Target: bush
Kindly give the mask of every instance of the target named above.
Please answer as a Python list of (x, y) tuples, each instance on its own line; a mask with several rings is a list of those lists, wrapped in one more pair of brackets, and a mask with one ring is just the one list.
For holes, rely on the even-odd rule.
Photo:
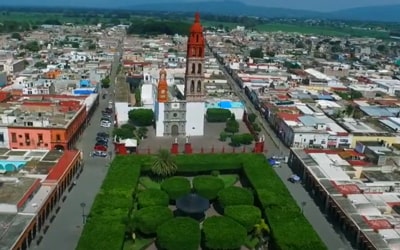
[(137, 198), (139, 207), (141, 208), (153, 206), (168, 206), (169, 202), (169, 198), (167, 193), (161, 190), (153, 189), (146, 189), (138, 194)]
[(225, 142), (229, 136), (228, 135), (226, 132), (222, 131), (220, 134), (219, 140), (223, 142)]
[(219, 191), (224, 188), (224, 182), (220, 179), (218, 177), (212, 176), (198, 176), (193, 179), (193, 187), (195, 192), (201, 196), (207, 199), (211, 200), (216, 198), (218, 194)]
[(230, 117), (228, 121), (226, 121), (226, 125), (225, 132), (234, 134), (235, 133), (239, 132), (239, 125), (238, 120), (237, 122), (234, 116), (235, 115), (232, 115), (231, 118)]
[(237, 205), (235, 206), (229, 206), (224, 209), (224, 215), (234, 220), (246, 228), (247, 232), (249, 232), (253, 230), (255, 225), (260, 221), (262, 217), (260, 209), (257, 207), (249, 205)]
[(185, 217), (179, 217), (168, 221), (169, 222), (165, 223), (158, 227), (157, 232), (157, 243), (160, 248), (166, 250), (178, 250), (176, 249), (185, 250), (198, 250), (200, 243), (201, 233), (199, 223), (193, 219)]
[(175, 200), (191, 192), (191, 185), (189, 180), (183, 177), (173, 177), (166, 179), (161, 185), (161, 189), (165, 191), (169, 196), (170, 201), (171, 200)]
[(248, 120), (250, 123), (254, 123), (257, 117), (256, 114), (252, 113), (248, 114)]
[(232, 117), (231, 116), (231, 112), (230, 111), (226, 109), (214, 108), (208, 108), (206, 114), (206, 118), (208, 122), (226, 122), (228, 118)]
[(252, 144), (253, 140), (254, 142), (254, 136), (248, 133), (244, 133), (246, 134), (241, 134), (240, 137), (241, 143), (245, 145), (249, 145)]
[(232, 249), (239, 249), (244, 243), (246, 239), (247, 235), (246, 229), (238, 223), (231, 219), (226, 217), (218, 217), (214, 216), (209, 218), (205, 220), (203, 224), (204, 240), (205, 246), (209, 249), (227, 250)]
[(151, 206), (153, 207), (149, 207), (143, 208), (137, 211), (134, 215), (134, 224), (136, 225), (140, 232), (147, 235), (156, 233), (158, 227), (164, 223), (164, 222), (168, 221), (173, 218), (173, 214), (171, 210), (167, 207), (157, 206)]
[(254, 201), (254, 197), (251, 191), (248, 190), (240, 187), (231, 186), (226, 188), (222, 190), (218, 193), (218, 201), (221, 206), (225, 208), (226, 207), (236, 205), (253, 205)]

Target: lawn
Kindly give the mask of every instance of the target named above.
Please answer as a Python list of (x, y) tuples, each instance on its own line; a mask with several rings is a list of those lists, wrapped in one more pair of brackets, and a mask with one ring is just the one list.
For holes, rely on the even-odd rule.
[[(183, 155), (173, 156), (178, 168), (177, 176), (167, 179), (162, 182), (155, 182), (149, 175), (154, 156), (142, 155), (117, 156), (111, 165), (109, 172), (96, 199), (78, 244), (77, 250), (96, 249), (141, 249), (143, 245), (150, 244), (150, 239), (156, 238), (157, 245), (161, 244), (165, 250), (182, 248), (177, 246), (188, 246), (187, 250), (197, 249), (200, 244), (208, 249), (235, 249), (239, 246), (255, 244), (254, 225), (262, 216), (270, 227), (270, 245), (277, 249), (327, 249), (303, 215), (283, 183), (266, 161), (264, 155), (252, 154), (202, 154), (200, 155)], [(219, 204), (221, 216), (215, 217), (206, 217), (201, 227), (195, 219), (178, 217), (170, 210), (175, 204), (175, 199), (194, 191), (214, 203)], [(241, 187), (233, 186), (238, 180), (238, 174), (248, 186)], [(132, 245), (132, 232), (140, 236)]]

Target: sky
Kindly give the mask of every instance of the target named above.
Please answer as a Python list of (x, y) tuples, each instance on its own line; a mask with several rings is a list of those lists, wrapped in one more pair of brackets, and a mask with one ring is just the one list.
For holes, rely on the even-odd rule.
[[(359, 7), (400, 4), (400, 0), (237, 0), (248, 4), (269, 7), (273, 7), (299, 9), (317, 11), (333, 11), (343, 9)], [(104, 8), (115, 7), (132, 6), (138, 4), (160, 3), (177, 2), (187, 2), (200, 1), (198, 0), (64, 0), (60, 1), (48, 0), (13, 0), (15, 1), (0, 0), (0, 5), (33, 6), (33, 5), (40, 6), (65, 6), (88, 7), (106, 7)], [(216, 0), (204, 0), (207, 1), (218, 1)]]

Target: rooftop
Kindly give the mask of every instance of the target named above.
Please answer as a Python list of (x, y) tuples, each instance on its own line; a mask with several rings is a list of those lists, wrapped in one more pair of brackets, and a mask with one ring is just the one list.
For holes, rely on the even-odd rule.
[(0, 226), (2, 230), (0, 232), (0, 250), (9, 250), (18, 239), (21, 233), (29, 224), (34, 217), (34, 215), (11, 214), (0, 213)]

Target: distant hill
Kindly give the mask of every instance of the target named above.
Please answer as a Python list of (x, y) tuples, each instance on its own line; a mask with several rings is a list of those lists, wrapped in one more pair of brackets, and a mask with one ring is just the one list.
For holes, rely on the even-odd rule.
[(183, 2), (157, 3), (140, 4), (127, 7), (132, 10), (155, 11), (178, 12), (189, 12), (198, 11), (202, 13), (214, 14), (218, 15), (251, 16), (265, 17), (268, 18), (284, 17), (288, 18), (309, 17), (321, 16), (321, 13), (312, 11), (297, 10), (281, 8), (270, 8), (248, 5), (238, 1), (206, 1), (202, 2), (189, 2), (191, 3)]
[(392, 5), (390, 6), (376, 6), (372, 7), (354, 8), (337, 11), (329, 13), (333, 18), (342, 19), (347, 19), (364, 21), (373, 20), (371, 21), (392, 22), (400, 22), (400, 5)]
[(313, 18), (336, 19), (340, 19), (360, 21), (365, 21), (400, 22), (400, 5), (384, 6), (378, 6), (348, 9), (332, 12), (321, 12), (311, 11), (280, 8), (273, 8), (248, 5), (238, 1), (207, 1), (203, 2), (181, 2), (159, 3), (140, 4), (122, 7), (132, 10), (155, 11), (178, 12), (189, 12), (198, 11), (204, 13), (222, 15), (247, 16), (255, 16), (267, 18)]

